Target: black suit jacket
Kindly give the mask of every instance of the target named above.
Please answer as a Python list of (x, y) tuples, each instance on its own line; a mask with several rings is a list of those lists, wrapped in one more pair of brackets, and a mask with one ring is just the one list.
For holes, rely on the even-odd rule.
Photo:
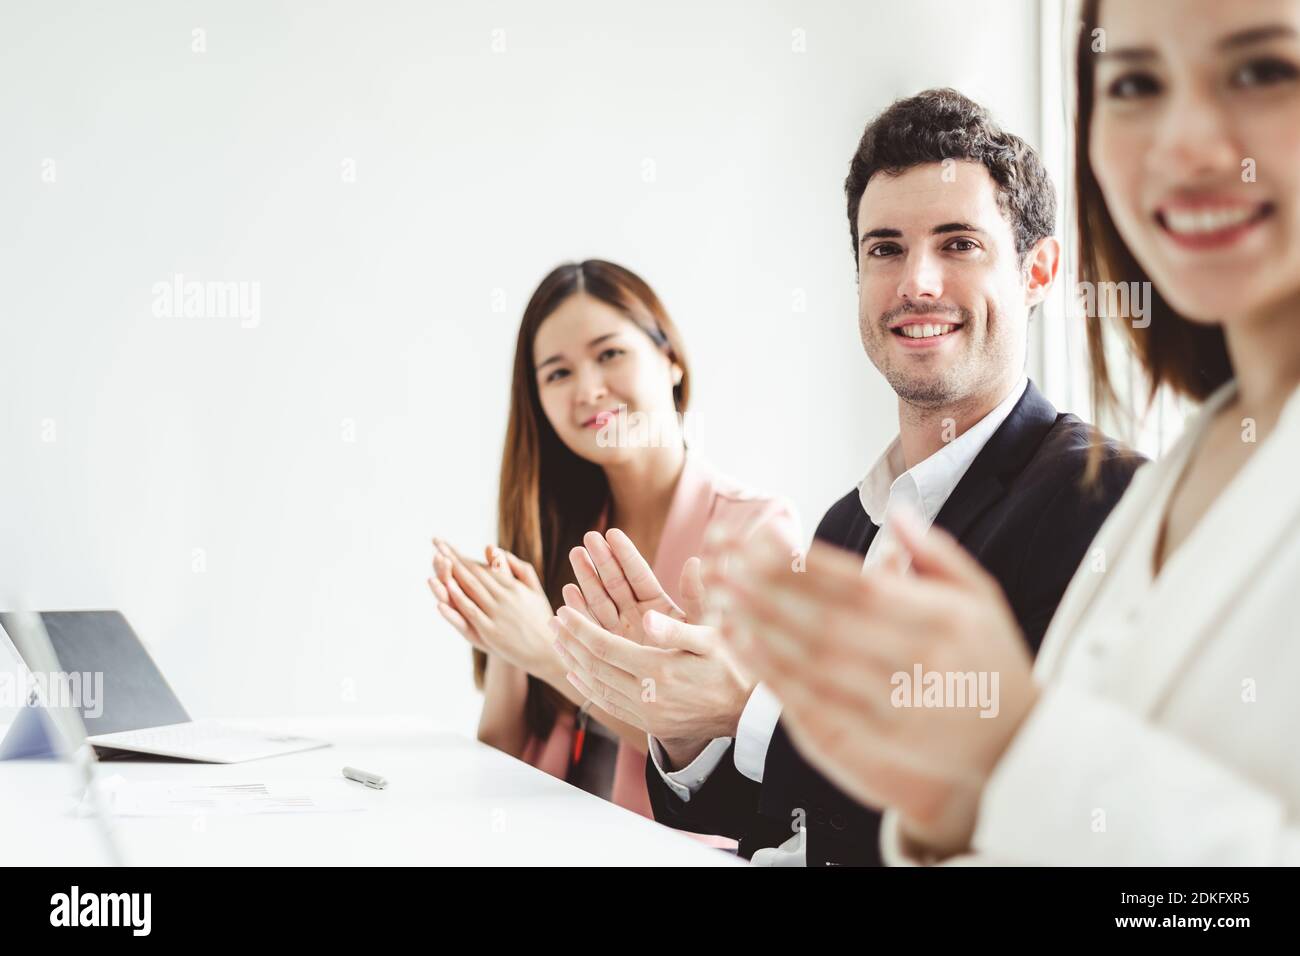
[[(998, 580), (1034, 653), (1067, 585), (1108, 513), (1118, 500), (1144, 458), (1101, 436), (1074, 415), (1059, 414), (1031, 382), (1011, 413), (980, 452), (935, 518)], [(767, 751), (762, 785), (747, 778), (736, 769), (731, 748), (690, 801), (682, 802), (660, 777), (652, 761), (647, 761), (647, 783), (656, 820), (677, 828), (736, 837), (746, 859), (758, 848), (776, 846), (791, 837), (797, 816), (806, 822), (807, 865), (880, 865), (879, 813), (856, 802), (827, 780), (798, 754), (783, 726), (779, 723)], [(865, 555), (878, 529), (869, 519), (854, 488), (829, 509), (815, 533), (816, 539)], [(1088, 488), (1082, 483), (1091, 445), (1101, 441), (1101, 468), (1097, 482)]]

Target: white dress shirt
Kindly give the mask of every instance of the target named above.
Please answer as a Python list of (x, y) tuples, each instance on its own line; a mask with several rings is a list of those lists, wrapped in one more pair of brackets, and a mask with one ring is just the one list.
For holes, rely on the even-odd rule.
[[(873, 524), (880, 529), (870, 543), (863, 564), (864, 573), (897, 547), (893, 529), (894, 518), (900, 510), (908, 510), (928, 528), (977, 456), (1012, 411), (1028, 387), (1028, 379), (1024, 375), (993, 410), (930, 457), (905, 470), (900, 440), (897, 436), (858, 484), (860, 503)], [(738, 771), (750, 779), (762, 783), (767, 751), (782, 711), (779, 700), (760, 682), (753, 691), (739, 720), (733, 758)], [(649, 751), (655, 766), (674, 794), (685, 803), (702, 786), (724, 755), (732, 738), (715, 738), (690, 765), (677, 771), (665, 771), (662, 747), (651, 737)], [(803, 835), (801, 831), (779, 848), (761, 849), (754, 854), (752, 862), (759, 865), (804, 866)]]

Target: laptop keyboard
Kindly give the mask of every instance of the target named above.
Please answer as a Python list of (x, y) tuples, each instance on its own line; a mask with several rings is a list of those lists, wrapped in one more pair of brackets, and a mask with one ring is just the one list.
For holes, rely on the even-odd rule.
[(89, 738), (90, 743), (99, 748), (221, 763), (234, 763), (314, 749), (327, 745), (326, 741), (295, 735), (271, 734), (258, 730), (225, 725), (215, 721), (201, 721), (99, 735)]
[(191, 723), (138, 730), (112, 735), (118, 741), (159, 748), (189, 750), (200, 746), (235, 744), (245, 746), (251, 744), (290, 743), (305, 739), (299, 736), (266, 734), (217, 724)]

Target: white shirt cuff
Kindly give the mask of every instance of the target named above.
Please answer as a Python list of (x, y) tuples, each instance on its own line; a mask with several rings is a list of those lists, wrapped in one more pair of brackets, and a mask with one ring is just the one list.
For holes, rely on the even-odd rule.
[(760, 683), (755, 686), (738, 722), (734, 759), (737, 770), (746, 777), (758, 783), (762, 783), (767, 752), (782, 711), (782, 705), (776, 696), (764, 684)]
[(732, 740), (730, 737), (714, 738), (699, 755), (684, 768), (672, 772), (664, 770), (665, 758), (661, 744), (652, 736), (648, 736), (648, 750), (656, 770), (675, 795), (684, 802), (689, 802), (690, 798), (704, 783), (720, 762)]

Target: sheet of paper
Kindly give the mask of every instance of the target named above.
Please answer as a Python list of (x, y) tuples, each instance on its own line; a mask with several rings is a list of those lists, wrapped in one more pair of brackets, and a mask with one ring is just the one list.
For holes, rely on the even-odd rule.
[(272, 813), (348, 812), (368, 809), (357, 794), (350, 792), (348, 781), (303, 781), (268, 783), (255, 782), (200, 784), (164, 782), (139, 782), (118, 780), (103, 786), (106, 808), (115, 816), (235, 815)]

